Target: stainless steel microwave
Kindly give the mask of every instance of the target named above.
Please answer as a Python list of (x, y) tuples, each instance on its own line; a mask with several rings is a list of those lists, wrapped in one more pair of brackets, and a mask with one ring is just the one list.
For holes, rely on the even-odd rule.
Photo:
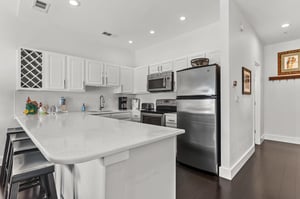
[(147, 79), (148, 79), (148, 89), (146, 89), (150, 92), (160, 92), (173, 91), (174, 89), (174, 75), (173, 71), (166, 71), (166, 72), (150, 74)]

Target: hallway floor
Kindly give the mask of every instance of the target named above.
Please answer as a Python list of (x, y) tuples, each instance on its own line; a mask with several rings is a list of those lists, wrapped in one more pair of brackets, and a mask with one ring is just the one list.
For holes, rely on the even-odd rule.
[(300, 199), (300, 145), (295, 145), (269, 141), (265, 141), (262, 145), (256, 147), (256, 152), (237, 175), (231, 182), (199, 171), (182, 165), (177, 165), (177, 199)]

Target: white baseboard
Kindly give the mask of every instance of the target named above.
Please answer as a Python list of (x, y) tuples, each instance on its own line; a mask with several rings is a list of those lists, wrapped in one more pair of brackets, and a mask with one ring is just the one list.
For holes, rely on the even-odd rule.
[(284, 136), (269, 134), (265, 134), (263, 135), (265, 140), (275, 141), (287, 143), (294, 144), (300, 144), (300, 138), (298, 137), (292, 137)]
[(228, 180), (232, 180), (235, 176), (254, 153), (255, 151), (255, 147), (254, 145), (250, 147), (236, 163), (230, 168), (220, 167), (219, 170), (219, 176)]

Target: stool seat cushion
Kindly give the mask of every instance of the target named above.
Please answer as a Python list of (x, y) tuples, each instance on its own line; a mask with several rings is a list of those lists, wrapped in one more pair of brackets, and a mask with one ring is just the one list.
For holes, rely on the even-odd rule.
[(24, 132), (16, 134), (8, 134), (11, 142), (17, 141), (21, 140), (30, 139), (26, 133)]
[(38, 176), (42, 173), (44, 174), (54, 172), (54, 164), (47, 161), (44, 157), (40, 152), (29, 152), (27, 153), (21, 154), (13, 156), (13, 160), (12, 177), (13, 181), (21, 181), (21, 180), (30, 178)]
[(25, 132), (22, 127), (17, 127), (13, 128), (7, 128), (7, 134), (9, 134), (13, 133), (13, 134)]
[(34, 144), (30, 139), (25, 139), (27, 140), (24, 140), (16, 142), (13, 143), (13, 153), (16, 154), (23, 152), (29, 151), (38, 150), (36, 146)]

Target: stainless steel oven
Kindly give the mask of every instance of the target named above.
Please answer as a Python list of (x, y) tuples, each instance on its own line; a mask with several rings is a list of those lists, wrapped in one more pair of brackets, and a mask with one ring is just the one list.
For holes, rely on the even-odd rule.
[(151, 92), (160, 92), (173, 91), (174, 79), (174, 75), (173, 71), (167, 71), (165, 72), (152, 74), (148, 75), (148, 91)]
[[(145, 109), (141, 110), (141, 122), (144, 123), (162, 126), (165, 126), (165, 113), (172, 113), (176, 112), (177, 109), (176, 104), (176, 100), (174, 99), (160, 99), (156, 100), (156, 110), (152, 109), (152, 106), (144, 106), (147, 109)], [(148, 110), (146, 107), (150, 108)], [(146, 103), (149, 104), (151, 103)]]

